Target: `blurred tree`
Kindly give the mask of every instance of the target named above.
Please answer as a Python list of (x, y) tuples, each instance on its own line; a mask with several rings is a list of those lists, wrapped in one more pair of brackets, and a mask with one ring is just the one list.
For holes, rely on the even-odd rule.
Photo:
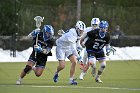
[(0, 3), (0, 12), (1, 10), (0, 16), (1, 20), (0, 18), (0, 34), (3, 35), (12, 35), (10, 34), (14, 33), (14, 29), (15, 23), (13, 22), (15, 22), (14, 18), (15, 14), (14, 7), (15, 9), (14, 4), (14, 2), (10, 0), (9, 0), (8, 4), (6, 0), (4, 3), (4, 1)]
[[(35, 29), (35, 23), (33, 20), (34, 16), (40, 15), (45, 17), (44, 22), (42, 25), (47, 24), (52, 24), (56, 30), (55, 35), (56, 35), (58, 29), (67, 29), (70, 27), (74, 26), (76, 21), (76, 17), (77, 1), (75, 0), (0, 0), (0, 12), (1, 10), (0, 17), (0, 35), (11, 35), (17, 32), (21, 35), (26, 35), (34, 29)], [(81, 20), (85, 22), (87, 26), (90, 26), (90, 22), (92, 17), (98, 17), (102, 20), (108, 20), (110, 25), (109, 29), (112, 30), (116, 24), (120, 24), (123, 30), (126, 34), (131, 35), (135, 34), (140, 35), (140, 22), (140, 0), (80, 0), (82, 1), (81, 12)], [(17, 23), (17, 26), (14, 25)]]

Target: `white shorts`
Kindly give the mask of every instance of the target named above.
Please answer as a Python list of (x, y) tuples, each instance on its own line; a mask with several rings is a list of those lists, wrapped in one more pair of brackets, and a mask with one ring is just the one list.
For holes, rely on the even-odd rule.
[(59, 60), (64, 60), (69, 57), (69, 56), (73, 54), (73, 50), (72, 52), (71, 48), (61, 48), (60, 46), (56, 46), (56, 58)]

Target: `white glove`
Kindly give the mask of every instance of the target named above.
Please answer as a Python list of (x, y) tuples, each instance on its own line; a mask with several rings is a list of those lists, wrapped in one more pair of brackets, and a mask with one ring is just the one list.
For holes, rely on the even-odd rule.
[(109, 56), (111, 52), (113, 52), (113, 56), (116, 50), (115, 48), (111, 47), (107, 49), (106, 50), (106, 55)]

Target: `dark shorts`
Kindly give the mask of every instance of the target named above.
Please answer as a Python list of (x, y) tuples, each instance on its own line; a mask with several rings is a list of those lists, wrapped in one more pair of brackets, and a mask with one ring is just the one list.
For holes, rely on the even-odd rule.
[(88, 59), (90, 57), (94, 57), (98, 60), (102, 60), (106, 58), (104, 51), (100, 52), (87, 51), (88, 55)]
[(44, 68), (46, 66), (47, 58), (49, 56), (42, 54), (37, 54), (37, 57), (35, 59), (35, 55), (33, 51), (28, 60), (28, 61), (32, 62), (37, 65), (35, 66), (38, 67)]

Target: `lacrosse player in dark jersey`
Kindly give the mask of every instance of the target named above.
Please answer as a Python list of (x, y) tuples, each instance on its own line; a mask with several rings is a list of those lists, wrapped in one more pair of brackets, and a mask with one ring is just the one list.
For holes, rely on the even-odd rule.
[[(86, 33), (88, 34), (84, 35), (86, 36), (82, 38), (81, 41), (84, 40), (87, 36), (88, 38), (88, 39), (86, 43), (85, 43), (87, 54), (88, 52), (88, 62), (84, 67), (83, 71), (85, 74), (88, 69), (90, 65), (94, 65), (95, 62), (96, 64), (96, 60), (98, 60), (100, 64), (100, 66), (96, 75), (95, 76), (95, 81), (98, 83), (102, 83), (102, 80), (101, 82), (100, 77), (104, 70), (106, 66), (106, 55), (108, 55), (109, 55), (110, 51), (110, 36), (108, 32), (107, 33), (108, 27), (109, 26), (107, 21), (101, 21), (99, 25), (99, 28), (101, 29), (96, 29), (89, 32)], [(103, 51), (104, 46), (106, 46), (106, 54), (105, 53), (104, 49)]]
[(26, 75), (27, 74), (28, 74), (32, 69), (37, 77), (41, 76), (45, 68), (48, 56), (52, 56), (51, 50), (53, 46), (55, 41), (54, 41), (53, 37), (54, 33), (54, 30), (52, 26), (50, 25), (44, 25), (44, 27), (42, 31), (39, 30), (41, 29), (36, 29), (31, 32), (28, 36), (33, 38), (34, 43), (33, 46), (33, 50), (29, 58), (25, 67), (22, 71), (20, 75), (18, 80), (17, 80), (16, 84), (19, 85), (21, 84), (23, 79)]

